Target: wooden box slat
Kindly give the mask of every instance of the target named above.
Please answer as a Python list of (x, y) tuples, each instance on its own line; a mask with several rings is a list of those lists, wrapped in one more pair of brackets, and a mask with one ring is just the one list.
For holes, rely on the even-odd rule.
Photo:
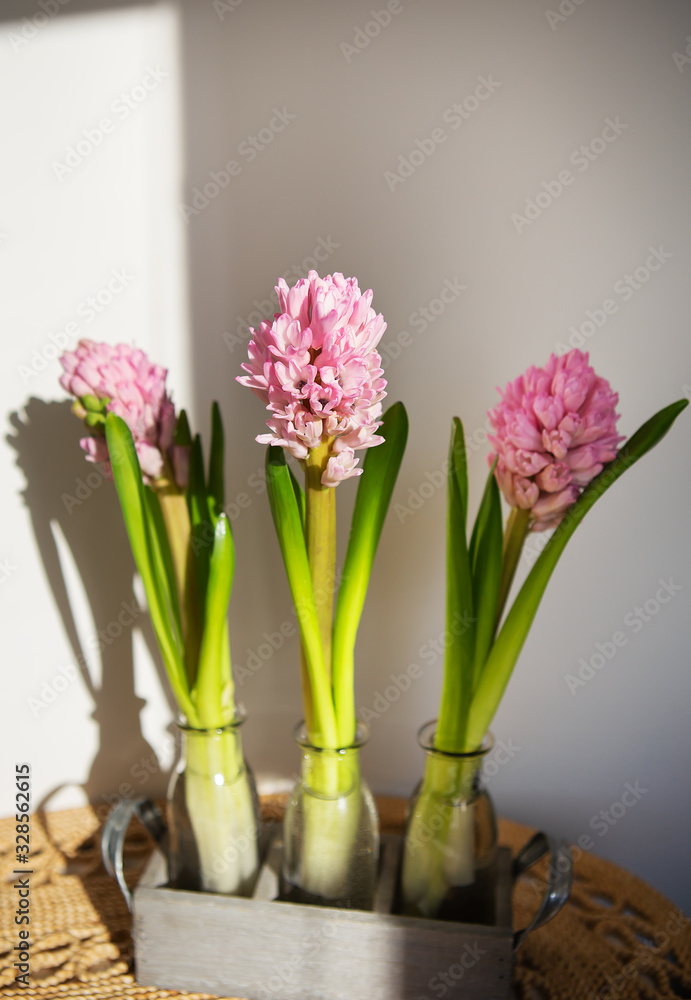
[(370, 912), (277, 902), (280, 843), (277, 837), (271, 844), (251, 899), (175, 890), (165, 886), (166, 863), (159, 853), (154, 854), (134, 894), (134, 943), (137, 981), (144, 985), (264, 1000), (295, 997), (301, 1000), (415, 1000), (444, 995), (445, 1000), (505, 1000), (509, 997), (513, 934), (510, 922), (510, 852), (500, 850), (496, 926), (490, 927), (406, 917), (391, 913), (401, 847), (401, 837), (382, 837), (383, 854), (374, 911)]

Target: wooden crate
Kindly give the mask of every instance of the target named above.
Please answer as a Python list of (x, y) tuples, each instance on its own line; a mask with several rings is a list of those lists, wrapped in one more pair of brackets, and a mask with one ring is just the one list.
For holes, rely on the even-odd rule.
[(496, 925), (491, 927), (395, 915), (391, 912), (403, 838), (384, 835), (378, 887), (373, 912), (347, 910), (277, 901), (281, 845), (278, 833), (272, 840), (252, 898), (239, 898), (167, 888), (167, 866), (160, 852), (154, 854), (133, 894), (133, 932), (137, 981), (143, 985), (260, 1000), (282, 1000), (293, 997), (303, 1000), (416, 1000), (442, 996), (447, 1000), (505, 1000), (509, 997), (514, 934), (511, 924), (511, 864), (509, 851), (500, 848)]

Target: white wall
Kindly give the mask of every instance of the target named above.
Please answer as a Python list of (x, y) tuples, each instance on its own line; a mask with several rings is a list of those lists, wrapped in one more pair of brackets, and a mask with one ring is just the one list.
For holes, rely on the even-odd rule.
[[(251, 500), (234, 521), (238, 551), (237, 584), (230, 615), (236, 670), (292, 615), (266, 502), (258, 485), (264, 415), (259, 402), (235, 382), (255, 301), (264, 312), (276, 278), (327, 244), (326, 270), (355, 274), (388, 321), (390, 399), (404, 398), (411, 416), (411, 439), (375, 570), (358, 646), (357, 705), (371, 710), (395, 675), (418, 662), (425, 675), (374, 719), (363, 765), (375, 791), (407, 794), (421, 771), (414, 731), (437, 712), (442, 663), (428, 645), (443, 631), (444, 488), (440, 486), (413, 512), (420, 486), (439, 483), (452, 413), (461, 414), (473, 442), (469, 466), (475, 504), (485, 475), (484, 415), (501, 385), (582, 331), (594, 365), (620, 392), (621, 429), (628, 435), (658, 407), (691, 392), (687, 282), (691, 254), (688, 189), (691, 14), (684, 3), (588, 0), (559, 21), (543, 2), (403, 0), (378, 34), (369, 3), (247, 0), (174, 5), (80, 5), (72, 0), (23, 46), (11, 41), (33, 4), (6, 5), (1, 41), (6, 154), (0, 225), (5, 292), (2, 381), (11, 442), (3, 448), (3, 558), (12, 568), (1, 589), (11, 724), (2, 729), (3, 759), (32, 761), (35, 802), (67, 784), (48, 804), (55, 808), (113, 793), (122, 781), (145, 793), (160, 791), (164, 778), (145, 774), (153, 748), (168, 766), (170, 710), (150, 655), (144, 614), (98, 655), (87, 653), (88, 672), (37, 713), (35, 700), (131, 597), (131, 565), (111, 488), (105, 484), (69, 513), (62, 499), (90, 470), (77, 451), (78, 427), (62, 400), (49, 342), (119, 267), (134, 275), (127, 288), (80, 332), (96, 339), (134, 341), (171, 368), (170, 385), (204, 430), (210, 399), (222, 401), (228, 435), (228, 494)], [(590, 833), (598, 853), (628, 867), (691, 910), (691, 883), (684, 853), (691, 813), (688, 794), (689, 612), (689, 419), (686, 413), (667, 440), (614, 488), (591, 513), (560, 562), (493, 727), (496, 739), (519, 749), (489, 784), (500, 813), (573, 838)], [(238, 688), (248, 710), (246, 753), (265, 788), (287, 783), (297, 763), (289, 732), (300, 715), (296, 643), (291, 640)], [(59, 179), (50, 165), (142, 80), (151, 64), (168, 74), (71, 174)], [(571, 693), (567, 680), (620, 630), (627, 642), (585, 685)], [(385, 176), (440, 127), (446, 137), (406, 179), (392, 186)], [(448, 280), (466, 287), (424, 330), (421, 313)], [(603, 835), (600, 817), (635, 783), (646, 792)], [(206, 206), (193, 195), (231, 160), (240, 168)], [(447, 109), (472, 96), (482, 76), (496, 89), (463, 120)], [(650, 259), (650, 248), (663, 248), (665, 263), (628, 290), (619, 283)], [(277, 108), (288, 122), (251, 160), (245, 141), (277, 121)], [(608, 298), (618, 307), (600, 328), (583, 326)], [(542, 190), (540, 215), (525, 226), (517, 217)], [(338, 489), (344, 535), (353, 491), (348, 483)], [(680, 588), (665, 605), (654, 604), (662, 579)], [(620, 123), (619, 134), (598, 153), (607, 118)], [(13, 808), (7, 770), (0, 810)], [(572, 180), (559, 192), (555, 181), (565, 169)], [(583, 170), (582, 145), (595, 157)]]

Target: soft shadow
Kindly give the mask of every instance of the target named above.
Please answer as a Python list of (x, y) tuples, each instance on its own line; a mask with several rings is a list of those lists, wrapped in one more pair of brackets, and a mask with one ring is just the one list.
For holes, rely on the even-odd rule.
[[(14, 432), (6, 438), (17, 454), (17, 463), (27, 479), (23, 497), (30, 514), (39, 552), (81, 678), (94, 704), (92, 715), (99, 728), (99, 746), (83, 788), (90, 802), (102, 807), (114, 798), (112, 793), (150, 795), (160, 790), (160, 770), (155, 753), (142, 734), (140, 714), (145, 702), (134, 694), (133, 626), (142, 631), (152, 652), (164, 689), (168, 693), (146, 612), (137, 605), (132, 586), (134, 567), (114, 485), (94, 465), (86, 462), (78, 443), (79, 425), (68, 402), (47, 402), (31, 397), (22, 413), (11, 413), (9, 419)], [(88, 598), (94, 625), (87, 635), (79, 635), (55, 538), (56, 529), (65, 537)], [(100, 680), (95, 680), (89, 668), (100, 661)], [(40, 804), (44, 809), (55, 793), (48, 794)]]

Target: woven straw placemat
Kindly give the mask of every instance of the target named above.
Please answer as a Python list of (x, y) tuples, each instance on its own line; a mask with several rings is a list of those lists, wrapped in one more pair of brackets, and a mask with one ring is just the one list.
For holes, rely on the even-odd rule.
[[(201, 1000), (206, 994), (174, 992), (139, 986), (132, 975), (131, 918), (119, 889), (103, 869), (99, 848), (100, 821), (90, 806), (31, 818), (31, 976), (28, 988), (15, 984), (14, 947), (18, 942), (14, 920), (17, 904), (14, 818), (0, 820), (0, 993), (6, 997), (96, 1000), (186, 998)], [(576, 849), (574, 886), (569, 902), (553, 922), (530, 935), (518, 953), (514, 974), (514, 995), (521, 1000), (628, 1000), (691, 997), (691, 921), (660, 894), (635, 877), (605, 861)], [(545, 889), (545, 862), (520, 881), (514, 894), (514, 927), (526, 925)], [(130, 830), (126, 847), (132, 883), (137, 879), (152, 848), (148, 836), (135, 821)], [(400, 799), (378, 799), (383, 829), (396, 832), (402, 829), (405, 805)], [(508, 821), (500, 821), (500, 841), (516, 852), (530, 837), (530, 829)], [(277, 817), (282, 812), (283, 798), (276, 796), (263, 799), (265, 814)]]

